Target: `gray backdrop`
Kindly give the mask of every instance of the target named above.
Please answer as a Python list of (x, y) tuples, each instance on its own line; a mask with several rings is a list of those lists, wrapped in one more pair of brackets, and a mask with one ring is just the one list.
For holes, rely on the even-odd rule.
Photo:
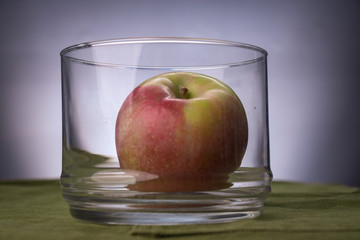
[(269, 91), (271, 164), (275, 180), (284, 180), (314, 182), (334, 182), (360, 186), (360, 107), (360, 81), (359, 77), (360, 61), (360, 1), (343, 0), (291, 1), (287, 0), (267, 1), (229, 1), (225, 0), (213, 1), (184, 0), (180, 1), (68, 1), (20, 1), (0, 0), (0, 27), (1, 31), (0, 46), (0, 109), (1, 113), (0, 128), (0, 179), (38, 179), (59, 178), (61, 171), (61, 130), (60, 51), (65, 47), (77, 43), (95, 40), (114, 38), (157, 36), (171, 36), (213, 38), (249, 43), (265, 48), (269, 53)]

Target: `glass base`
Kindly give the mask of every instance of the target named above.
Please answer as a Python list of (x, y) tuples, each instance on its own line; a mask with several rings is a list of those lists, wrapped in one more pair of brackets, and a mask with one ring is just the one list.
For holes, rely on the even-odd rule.
[[(175, 192), (149, 192), (137, 191), (129, 187), (134, 185), (134, 179), (119, 169), (110, 169), (97, 171), (89, 177), (74, 177), (63, 175), (61, 179), (63, 190), (63, 196), (69, 205), (71, 214), (76, 218), (99, 223), (110, 224), (165, 225), (188, 224), (199, 224), (229, 222), (240, 219), (249, 218), (254, 218), (260, 215), (263, 209), (264, 201), (270, 192), (270, 174), (266, 169), (240, 168), (230, 175), (229, 182), (230, 187), (216, 190)], [(76, 176), (81, 175), (76, 172)], [(84, 172), (89, 175), (87, 171)]]
[(106, 211), (83, 208), (72, 208), (71, 206), (70, 211), (72, 216), (78, 219), (97, 223), (123, 225), (167, 225), (190, 224), (200, 224), (221, 223), (230, 222), (241, 219), (250, 218), (255, 218), (261, 214), (261, 210), (230, 212), (212, 212), (208, 213), (196, 212), (189, 213), (167, 212), (127, 212), (119, 210), (111, 211), (112, 212)]

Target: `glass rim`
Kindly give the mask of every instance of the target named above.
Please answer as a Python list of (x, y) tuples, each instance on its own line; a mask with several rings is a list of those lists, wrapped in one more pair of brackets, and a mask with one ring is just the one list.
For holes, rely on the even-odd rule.
[[(80, 43), (72, 45), (61, 50), (60, 54), (61, 58), (65, 57), (75, 62), (81, 63), (89, 65), (117, 68), (144, 69), (180, 70), (205, 69), (210, 69), (223, 68), (246, 65), (260, 61), (267, 57), (268, 54), (266, 50), (260, 47), (250, 44), (239, 42), (215, 39), (201, 38), (173, 37), (139, 37), (137, 38), (120, 38), (101, 40)], [(173, 43), (192, 44), (215, 45), (235, 47), (252, 50), (261, 53), (262, 56), (248, 60), (221, 64), (207, 65), (183, 66), (153, 66), (137, 65), (125, 64), (109, 63), (87, 60), (80, 58), (68, 56), (66, 54), (77, 50), (94, 47), (128, 44), (137, 44), (141, 43)]]

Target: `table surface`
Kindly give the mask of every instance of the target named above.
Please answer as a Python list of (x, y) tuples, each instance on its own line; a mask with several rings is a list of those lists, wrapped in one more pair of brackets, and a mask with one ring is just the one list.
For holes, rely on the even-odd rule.
[(24, 181), (0, 182), (0, 239), (74, 239), (78, 240), (85, 239), (149, 239), (153, 238), (174, 239), (267, 239), (360, 239), (360, 189), (356, 188), (333, 184), (329, 185), (297, 183), (291, 182), (272, 182), (272, 195), (266, 200), (263, 214), (259, 218), (242, 220), (229, 223), (198, 225), (166, 226), (127, 226), (105, 225), (90, 223), (71, 218), (67, 204), (62, 197), (59, 181), (53, 181)]

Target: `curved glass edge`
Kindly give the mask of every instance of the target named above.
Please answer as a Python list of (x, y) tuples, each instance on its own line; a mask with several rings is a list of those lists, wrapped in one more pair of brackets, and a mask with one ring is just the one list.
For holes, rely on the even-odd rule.
[[(197, 38), (170, 37), (164, 38), (155, 38), (130, 38), (102, 40), (82, 43), (73, 45), (63, 49), (60, 53), (60, 57), (69, 59), (72, 61), (89, 65), (93, 65), (114, 68), (140, 69), (169, 70), (195, 70), (216, 69), (223, 68), (246, 65), (265, 60), (268, 54), (266, 50), (257, 46), (249, 44), (231, 41), (213, 39)], [(174, 43), (197, 44), (217, 45), (237, 47), (242, 48), (248, 49), (259, 52), (263, 54), (263, 56), (249, 60), (243, 61), (224, 64), (208, 65), (186, 66), (148, 66), (136, 65), (116, 64), (93, 61), (86, 60), (79, 58), (72, 57), (65, 55), (68, 53), (76, 50), (94, 47), (114, 45), (129, 44), (138, 44), (141, 43)]]

